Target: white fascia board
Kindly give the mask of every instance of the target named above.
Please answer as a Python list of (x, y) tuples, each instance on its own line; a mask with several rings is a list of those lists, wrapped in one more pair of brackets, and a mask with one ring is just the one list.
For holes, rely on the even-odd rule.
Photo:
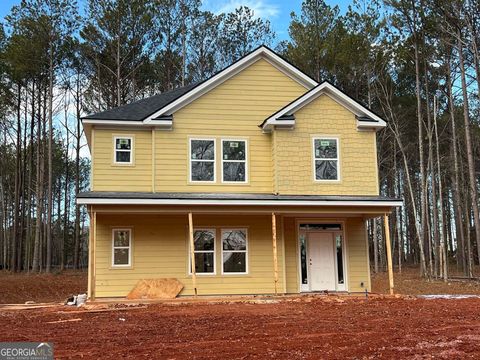
[(263, 127), (264, 130), (270, 130), (272, 126), (280, 123), (277, 119), (284, 115), (290, 115), (296, 113), (294, 112), (303, 107), (323, 94), (326, 94), (330, 96), (335, 100), (345, 106), (357, 116), (367, 116), (377, 121), (375, 123), (376, 127), (381, 128), (386, 127), (386, 122), (378, 116), (327, 82), (323, 82), (314, 89), (310, 91), (267, 119)]
[(144, 126), (143, 122), (141, 121), (121, 120), (110, 119), (106, 120), (94, 119), (82, 119), (82, 123), (84, 124), (101, 125), (114, 125), (123, 126), (127, 125), (130, 126), (140, 126), (138, 127)]
[(154, 127), (164, 129), (171, 129), (173, 125), (173, 120), (153, 120), (147, 124), (142, 121), (117, 120), (111, 120), (89, 119), (83, 119), (82, 122), (83, 124), (96, 125), (100, 125), (124, 127)]
[(353, 206), (376, 207), (400, 207), (403, 205), (402, 201), (367, 201), (363, 200), (355, 201), (333, 201), (321, 200), (317, 201), (311, 200), (234, 200), (224, 199), (220, 200), (212, 199), (132, 199), (110, 198), (77, 198), (77, 205), (214, 205), (219, 206), (223, 205), (242, 206)]
[(149, 123), (155, 118), (167, 113), (173, 113), (182, 107), (188, 104), (202, 95), (225, 81), (258, 60), (263, 57), (271, 62), (275, 63), (279, 67), (289, 74), (301, 84), (308, 89), (314, 88), (318, 83), (296, 68), (267, 48), (262, 46), (248, 55), (238, 61), (191, 90), (171, 103), (165, 106), (143, 120), (145, 123)]

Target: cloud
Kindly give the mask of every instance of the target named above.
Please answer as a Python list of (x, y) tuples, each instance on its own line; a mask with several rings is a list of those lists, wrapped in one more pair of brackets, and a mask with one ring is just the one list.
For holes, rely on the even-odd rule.
[(203, 2), (203, 7), (206, 9), (218, 14), (219, 13), (225, 13), (232, 12), (238, 7), (245, 6), (253, 10), (255, 17), (259, 17), (267, 19), (277, 17), (280, 11), (278, 6), (270, 3), (268, 1), (260, 0), (208, 0)]

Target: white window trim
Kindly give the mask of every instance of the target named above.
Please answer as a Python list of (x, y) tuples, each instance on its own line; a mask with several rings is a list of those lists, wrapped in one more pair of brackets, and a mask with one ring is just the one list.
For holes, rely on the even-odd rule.
[[(131, 267), (132, 265), (132, 241), (133, 233), (131, 228), (113, 228), (112, 231), (112, 247), (111, 264), (112, 268), (122, 268)], [(128, 231), (129, 235), (129, 245), (127, 246), (115, 246), (114, 239), (115, 241), (115, 232), (118, 231)], [(115, 264), (115, 249), (128, 249), (128, 264)]]
[[(114, 145), (113, 143), (114, 151), (113, 158), (115, 166), (116, 165), (132, 165), (133, 163), (133, 157), (134, 151), (133, 153), (134, 145), (134, 141), (133, 136), (114, 136)], [(130, 140), (131, 148), (130, 150), (117, 150), (116, 146), (117, 140), (118, 139), (128, 139)], [(128, 162), (117, 161), (117, 157), (116, 156), (117, 152), (129, 152), (130, 154), (130, 161)]]
[[(216, 138), (200, 138), (194, 137), (196, 138), (189, 138), (188, 145), (189, 170), (189, 181), (190, 183), (199, 184), (209, 184), (216, 183), (216, 177), (217, 173), (216, 168)], [(191, 142), (196, 140), (205, 141), (213, 141), (214, 145), (214, 150), (213, 148), (214, 155), (214, 159), (212, 160), (196, 159), (192, 159), (191, 148)], [(213, 180), (205, 180), (201, 181), (195, 180), (192, 179), (192, 161), (201, 162), (213, 162), (213, 169), (214, 173)]]
[[(244, 184), (248, 183), (248, 143), (247, 139), (243, 139), (223, 138), (221, 140), (221, 182), (227, 184)], [(224, 141), (231, 141), (244, 142), (245, 144), (245, 160), (224, 160), (223, 145)], [(245, 180), (243, 181), (225, 181), (224, 178), (224, 162), (232, 162), (245, 163)]]
[[(196, 231), (212, 231), (214, 236), (214, 249), (212, 250), (197, 250), (193, 249), (194, 254), (197, 253), (213, 253), (213, 272), (195, 272), (196, 275), (203, 276), (209, 276), (216, 275), (217, 271), (216, 263), (217, 261), (216, 253), (217, 245), (217, 232), (216, 228), (210, 227), (206, 227), (208, 228), (194, 228), (193, 231), (194, 235)], [(189, 253), (188, 260), (189, 258), (188, 267), (188, 274), (192, 276), (191, 261), (191, 253), (190, 244), (188, 247), (189, 251), (187, 252)]]
[[(314, 182), (319, 183), (337, 183), (341, 181), (341, 176), (340, 153), (340, 141), (339, 137), (325, 136), (316, 136), (312, 138), (312, 164), (313, 178)], [(320, 160), (335, 161), (337, 162), (337, 179), (316, 179), (316, 160)], [(335, 140), (337, 147), (337, 158), (317, 158), (315, 151), (315, 140)]]
[[(221, 252), (221, 275), (249, 275), (249, 259), (248, 261), (249, 256), (248, 251), (249, 251), (248, 242), (248, 228), (221, 228), (220, 240)], [(246, 243), (245, 250), (223, 250), (223, 233), (228, 231), (244, 231), (246, 236), (245, 235)], [(230, 253), (245, 253), (245, 272), (225, 272), (224, 270), (223, 255), (225, 252)]]

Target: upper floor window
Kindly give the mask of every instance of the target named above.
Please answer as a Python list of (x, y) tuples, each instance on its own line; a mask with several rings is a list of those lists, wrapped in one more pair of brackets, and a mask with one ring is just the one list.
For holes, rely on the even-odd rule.
[(112, 250), (112, 266), (114, 267), (131, 266), (131, 229), (113, 229)]
[(114, 157), (115, 155), (114, 163), (119, 164), (132, 164), (132, 158), (133, 138), (131, 137), (114, 137), (115, 148), (115, 152)]
[(332, 181), (339, 180), (339, 167), (338, 144), (338, 138), (313, 138), (314, 164), (314, 179), (317, 181)]
[(215, 182), (215, 139), (190, 139), (190, 180), (193, 182)]
[(246, 173), (247, 169), (246, 156), (247, 146), (245, 140), (222, 140), (222, 182), (247, 182), (247, 175)]

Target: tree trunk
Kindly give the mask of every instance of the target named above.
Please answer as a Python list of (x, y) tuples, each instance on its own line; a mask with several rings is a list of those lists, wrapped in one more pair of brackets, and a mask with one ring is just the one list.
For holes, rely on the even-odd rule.
[(480, 216), (478, 202), (477, 185), (475, 171), (475, 162), (473, 156), (473, 149), (471, 137), (469, 114), (469, 108), (467, 88), (462, 44), (460, 38), (461, 35), (459, 31), (458, 38), (458, 48), (461, 78), (463, 101), (465, 136), (465, 143), (467, 155), (468, 169), (471, 203), (472, 208), (478, 257), (480, 260)]

